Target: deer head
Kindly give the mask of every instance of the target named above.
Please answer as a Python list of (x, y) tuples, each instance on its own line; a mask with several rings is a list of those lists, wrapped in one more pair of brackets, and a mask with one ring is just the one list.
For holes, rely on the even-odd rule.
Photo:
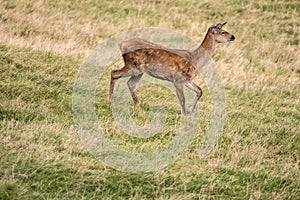
[(213, 36), (216, 42), (221, 43), (227, 42), (235, 40), (235, 37), (231, 34), (221, 28), (228, 22), (224, 22), (226, 23), (221, 24), (223, 23), (219, 23), (215, 25), (213, 25), (211, 26), (209, 31)]

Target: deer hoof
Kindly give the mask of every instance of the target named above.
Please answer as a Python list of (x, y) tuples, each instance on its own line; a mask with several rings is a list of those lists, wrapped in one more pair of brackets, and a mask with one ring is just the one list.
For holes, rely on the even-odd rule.
[(139, 109), (140, 108), (140, 104), (138, 103), (137, 103), (134, 105), (135, 109)]

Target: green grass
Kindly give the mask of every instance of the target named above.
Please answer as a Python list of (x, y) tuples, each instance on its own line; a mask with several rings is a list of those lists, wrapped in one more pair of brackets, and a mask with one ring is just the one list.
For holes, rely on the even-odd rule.
[[(300, 86), (299, 34), (300, 4), (296, 1), (266, 1), (262, 2), (229, 0), (222, 3), (214, 1), (151, 1), (45, 1), (19, 1), (21, 2), (0, 0), (0, 199), (179, 199), (300, 199), (300, 174), (299, 170), (300, 152)], [(200, 42), (210, 24), (227, 21), (226, 29), (237, 37), (234, 43), (218, 45), (213, 57), (224, 82), (226, 91), (226, 118), (222, 134), (215, 149), (204, 159), (198, 159), (199, 146), (209, 125), (211, 100), (209, 92), (200, 76), (195, 80), (203, 87), (204, 95), (197, 106), (201, 109), (200, 126), (194, 141), (178, 160), (160, 171), (136, 174), (120, 172), (106, 166), (94, 158), (81, 143), (74, 126), (72, 111), (72, 99), (73, 85), (80, 66), (91, 50), (108, 37), (129, 29), (152, 26), (175, 30)], [(173, 139), (180, 116), (180, 109), (176, 97), (172, 92), (158, 86), (140, 88), (138, 92), (142, 105), (140, 111), (130, 107), (134, 120), (141, 125), (148, 123), (148, 112), (152, 102), (161, 102), (169, 112), (164, 130), (150, 139), (137, 139), (124, 134), (114, 123), (110, 107), (106, 100), (109, 82), (109, 69), (98, 85), (95, 104), (100, 124), (104, 127), (107, 137), (114, 141), (120, 148), (138, 152), (150, 152), (154, 149), (159, 149)], [(120, 67), (111, 65), (110, 69)]]

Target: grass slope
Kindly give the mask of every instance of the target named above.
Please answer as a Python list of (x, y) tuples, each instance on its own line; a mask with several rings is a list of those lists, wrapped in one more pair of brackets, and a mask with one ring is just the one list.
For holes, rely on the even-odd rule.
[[(0, 163), (0, 199), (300, 199), (300, 176), (299, 172), (300, 150), (300, 101), (300, 51), (299, 47), (300, 5), (298, 1), (247, 1), (229, 0), (222, 3), (207, 0), (169, 1), (164, 0), (152, 1), (20, 1), (0, 0)], [(235, 35), (237, 39), (234, 43), (218, 46), (213, 57), (225, 83), (227, 107), (225, 125), (217, 146), (209, 156), (200, 160), (197, 155), (199, 146), (209, 122), (210, 100), (209, 93), (200, 77), (196, 80), (205, 89), (199, 105), (203, 110), (202, 124), (192, 145), (177, 161), (164, 169), (153, 173), (137, 174), (123, 173), (107, 167), (96, 160), (82, 145), (74, 128), (72, 113), (72, 94), (73, 84), (79, 67), (89, 52), (108, 37), (128, 29), (152, 26), (173, 29), (199, 41), (203, 38), (207, 28), (210, 24), (228, 21), (227, 30)], [(165, 130), (150, 140), (134, 139), (125, 135), (114, 125), (110, 109), (106, 101), (109, 87), (98, 87), (96, 105), (100, 121), (107, 131), (107, 136), (115, 141), (120, 147), (138, 151), (150, 151), (167, 143), (172, 139), (179, 116), (179, 107), (175, 96), (170, 93), (153, 88), (138, 91), (143, 104), (140, 111), (132, 111), (138, 123), (143, 124), (147, 121), (147, 110), (151, 102), (160, 101), (168, 107), (171, 113)], [(108, 85), (108, 73), (102, 84)]]

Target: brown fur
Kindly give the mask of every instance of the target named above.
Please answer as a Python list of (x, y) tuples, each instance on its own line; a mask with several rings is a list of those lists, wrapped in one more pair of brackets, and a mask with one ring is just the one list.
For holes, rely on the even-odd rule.
[[(197, 75), (197, 71), (193, 65), (188, 61), (179, 55), (169, 50), (153, 48), (140, 49), (127, 53), (123, 55), (124, 61), (127, 63), (131, 63), (140, 71), (136, 73), (151, 73), (151, 71), (155, 71), (155, 68), (151, 70), (149, 66), (160, 65), (168, 70), (176, 72), (182, 75), (186, 80), (191, 80)], [(156, 78), (166, 79), (165, 74), (160, 77)]]
[[(196, 50), (191, 51), (176, 49), (171, 49), (139, 38), (135, 38), (122, 42), (120, 46), (125, 65), (123, 68), (117, 70), (113, 70), (111, 74), (111, 79), (109, 101), (111, 102), (113, 94), (115, 82), (118, 78), (131, 76), (127, 83), (136, 106), (139, 102), (135, 90), (138, 82), (144, 73), (154, 77), (172, 82), (176, 89), (176, 93), (182, 108), (182, 112), (185, 114), (194, 110), (197, 102), (202, 95), (202, 89), (194, 83), (192, 81), (198, 73), (199, 68), (206, 64), (215, 48), (215, 44), (235, 40), (234, 36), (220, 28), (226, 23), (211, 26), (208, 31), (201, 45)], [(196, 92), (196, 96), (190, 110), (187, 112), (185, 108), (185, 98), (183, 92), (183, 85), (184, 85)]]

